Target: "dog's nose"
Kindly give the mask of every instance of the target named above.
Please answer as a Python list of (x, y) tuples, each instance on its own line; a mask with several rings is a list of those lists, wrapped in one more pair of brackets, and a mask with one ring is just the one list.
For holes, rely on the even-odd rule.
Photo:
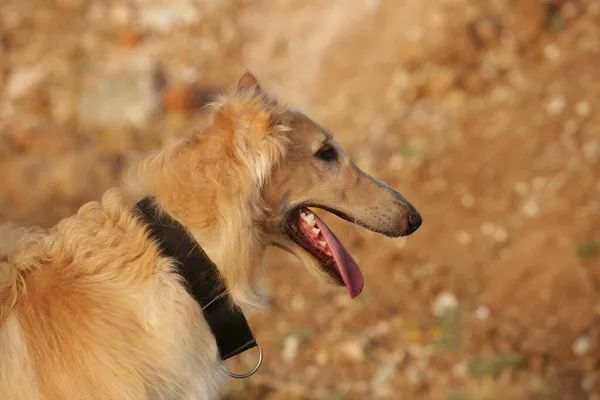
[(415, 210), (409, 214), (408, 221), (408, 234), (412, 234), (413, 233), (421, 226), (422, 222), (422, 218), (420, 214)]

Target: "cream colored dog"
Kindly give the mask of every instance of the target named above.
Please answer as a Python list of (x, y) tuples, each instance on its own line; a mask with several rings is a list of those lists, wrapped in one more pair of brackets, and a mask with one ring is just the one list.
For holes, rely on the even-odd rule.
[(289, 109), (266, 94), (251, 74), (243, 74), (235, 91), (213, 105), (209, 128), (146, 157), (129, 171), (125, 186), (108, 190), (99, 202), (85, 203), (76, 214), (64, 219), (49, 231), (6, 225), (0, 228), (0, 398), (8, 400), (133, 399), (215, 399), (226, 374), (213, 336), (198, 304), (188, 292), (174, 269), (175, 260), (162, 254), (157, 243), (149, 238), (147, 226), (131, 211), (139, 200), (152, 195), (164, 212), (183, 225), (219, 269), (233, 302), (246, 312), (261, 307), (264, 292), (261, 287), (262, 259), (268, 245), (278, 246), (296, 254), (316, 277), (345, 286), (353, 298), (363, 289), (363, 277), (355, 262), (328, 227), (309, 208), (321, 208), (370, 230), (394, 237), (411, 234), (422, 224), (420, 216), (401, 194), (362, 172), (333, 139), (330, 133), (301, 113)]

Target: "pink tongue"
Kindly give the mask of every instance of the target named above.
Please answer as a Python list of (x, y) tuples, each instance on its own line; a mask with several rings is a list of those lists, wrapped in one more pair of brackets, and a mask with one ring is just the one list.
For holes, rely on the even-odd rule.
[(344, 247), (339, 240), (323, 221), (322, 221), (315, 215), (315, 219), (316, 223), (328, 245), (331, 250), (338, 269), (347, 288), (351, 297), (354, 298), (362, 292), (364, 285), (364, 279), (361, 271), (356, 262)]

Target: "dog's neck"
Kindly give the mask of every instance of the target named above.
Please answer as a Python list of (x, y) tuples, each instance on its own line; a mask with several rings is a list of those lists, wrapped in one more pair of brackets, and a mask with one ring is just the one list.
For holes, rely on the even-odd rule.
[[(197, 153), (197, 138), (183, 140), (144, 159), (128, 171), (126, 190), (138, 201), (147, 196), (154, 197), (161, 208), (186, 228), (218, 267), (234, 300), (245, 312), (263, 307), (265, 295), (260, 284), (262, 262), (266, 249), (260, 222), (264, 217), (260, 189), (257, 185), (252, 171), (245, 166), (227, 159), (218, 163), (213, 160), (203, 161)], [(201, 147), (210, 145), (210, 141), (205, 137)]]

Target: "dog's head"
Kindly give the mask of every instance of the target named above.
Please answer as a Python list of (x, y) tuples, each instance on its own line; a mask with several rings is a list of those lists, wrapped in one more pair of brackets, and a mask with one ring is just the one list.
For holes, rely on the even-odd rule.
[(363, 172), (347, 155), (327, 130), (303, 114), (280, 103), (264, 92), (254, 77), (246, 72), (239, 81), (235, 93), (214, 103), (209, 126), (202, 134), (193, 136), (170, 149), (148, 159), (136, 171), (142, 192), (154, 194), (164, 208), (186, 225), (220, 268), (232, 293), (244, 303), (252, 304), (259, 294), (256, 288), (257, 267), (266, 245), (278, 246), (298, 256), (312, 273), (323, 279), (346, 286), (351, 296), (357, 296), (363, 288), (363, 278), (359, 268), (332, 231), (310, 208), (318, 208), (332, 213), (359, 226), (392, 237), (410, 235), (421, 225), (421, 216), (400, 193)]
[[(270, 172), (262, 196), (266, 209), (265, 228), (269, 244), (283, 248), (298, 256), (311, 272), (322, 278), (345, 286), (353, 298), (363, 289), (363, 277), (356, 263), (332, 231), (310, 208), (325, 210), (364, 228), (391, 237), (407, 236), (419, 229), (422, 221), (420, 214), (399, 192), (363, 172), (349, 157), (335, 140), (329, 131), (300, 112), (286, 108), (277, 117), (278, 123), (285, 126), (285, 152), (282, 158)], [(252, 75), (246, 73), (240, 81), (238, 89), (246, 88), (265, 98), (270, 99)]]

